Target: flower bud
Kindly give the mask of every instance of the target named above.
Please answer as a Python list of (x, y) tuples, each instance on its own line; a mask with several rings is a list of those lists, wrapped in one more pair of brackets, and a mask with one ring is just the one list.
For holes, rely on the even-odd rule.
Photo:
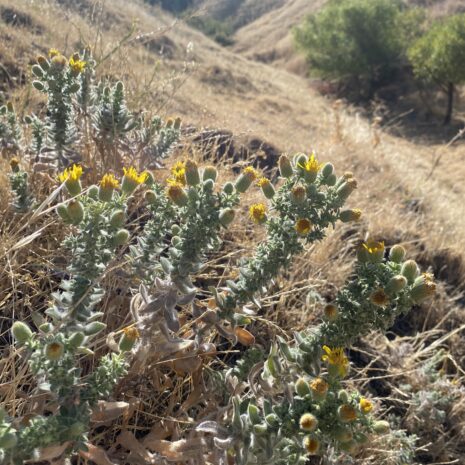
[(40, 78), (42, 78), (44, 75), (44, 70), (40, 67), (42, 66), (37, 65), (33, 65), (31, 69), (33, 74), (37, 77)]
[(275, 190), (269, 179), (262, 177), (262, 178), (258, 180), (257, 184), (261, 189), (263, 193), (266, 198), (271, 199), (273, 198), (275, 194)]
[(321, 173), (324, 178), (326, 178), (334, 173), (334, 166), (330, 163), (326, 163), (323, 167)]
[(34, 80), (32, 83), (33, 87), (37, 89), (39, 91), (44, 91), (45, 88), (41, 81)]
[(404, 262), (401, 270), (401, 274), (406, 277), (409, 284), (413, 283), (417, 277), (419, 273), (419, 270), (417, 264), (414, 260), (409, 260), (405, 262)]
[(262, 424), (257, 424), (253, 425), (253, 433), (259, 436), (267, 434), (268, 430), (266, 423), (260, 423)]
[(9, 449), (13, 448), (17, 443), (17, 437), (15, 431), (11, 430), (10, 431), (2, 432), (0, 430), (0, 449), (8, 450)]
[(245, 193), (248, 189), (252, 183), (258, 176), (258, 174), (254, 168), (249, 166), (249, 167), (245, 168), (241, 174), (237, 179), (234, 185), (236, 190), (240, 193)]
[(218, 172), (216, 168), (213, 166), (206, 166), (204, 169), (202, 178), (203, 180), (204, 181), (209, 180), (209, 179), (215, 182), (216, 182), (218, 176)]
[(125, 219), (125, 212), (122, 210), (115, 210), (112, 214), (110, 220), (110, 225), (114, 228), (119, 228), (124, 225)]
[(152, 204), (156, 202), (157, 198), (155, 191), (149, 190), (145, 192), (145, 201), (150, 204)]
[(389, 254), (390, 260), (396, 263), (400, 263), (404, 260), (406, 253), (405, 248), (400, 245), (394, 245), (391, 249)]
[(249, 403), (247, 411), (248, 415), (250, 421), (253, 425), (261, 423), (262, 420), (259, 414), (259, 410), (256, 406), (251, 403)]
[(72, 224), (76, 225), (78, 224), (83, 220), (84, 216), (84, 208), (81, 202), (77, 200), (71, 200), (67, 205), (67, 213), (68, 215), (71, 220)]
[(375, 433), (380, 434), (385, 434), (389, 432), (390, 430), (390, 424), (386, 421), (380, 420), (382, 421), (376, 421), (373, 426), (373, 429)]
[(371, 412), (373, 409), (373, 405), (371, 401), (365, 398), (361, 398), (359, 402), (359, 406), (361, 411), (363, 414), (367, 414)]
[(346, 404), (349, 402), (349, 395), (347, 391), (343, 389), (341, 389), (340, 391), (339, 389), (337, 396), (340, 401)]
[(31, 338), (33, 334), (31, 330), (28, 325), (22, 322), (18, 321), (16, 321), (12, 326), (11, 331), (14, 338), (18, 343), (23, 344), (29, 341)]
[(235, 189), (234, 186), (231, 182), (227, 182), (223, 187), (223, 192), (224, 190), (225, 194), (229, 195), (233, 194)]
[(359, 209), (351, 209), (347, 210), (343, 210), (340, 214), (339, 218), (342, 222), (346, 223), (351, 222), (355, 222), (359, 221), (362, 215), (362, 211)]
[(179, 206), (185, 206), (188, 202), (188, 197), (182, 186), (178, 185), (179, 184), (175, 184), (168, 186), (166, 193), (169, 199), (174, 203)]
[(295, 204), (301, 204), (305, 202), (307, 198), (307, 194), (306, 189), (303, 185), (297, 185), (292, 188), (292, 189), (290, 193), (290, 197), (291, 201)]
[(336, 305), (332, 304), (327, 304), (324, 309), (324, 314), (325, 318), (329, 321), (334, 321), (338, 318), (339, 312), (338, 308)]
[(196, 162), (191, 160), (187, 160), (185, 164), (185, 175), (186, 181), (189, 186), (195, 186), (199, 184), (200, 182), (200, 175), (197, 163)]
[(357, 181), (353, 178), (351, 178), (347, 180), (337, 189), (337, 194), (338, 198), (342, 201), (345, 201), (357, 187)]
[(304, 397), (311, 393), (310, 387), (308, 382), (303, 378), (300, 378), (296, 381), (295, 386), (295, 390), (297, 394), (301, 397)]
[(279, 425), (279, 418), (276, 414), (272, 413), (267, 415), (266, 414), (265, 420), (268, 425), (272, 427), (275, 427)]
[(316, 378), (310, 383), (310, 387), (312, 395), (312, 396), (316, 401), (320, 401), (324, 400), (327, 394), (329, 387), (328, 383), (322, 378)]
[(117, 231), (113, 237), (113, 244), (117, 247), (125, 244), (128, 242), (130, 235), (129, 231), (125, 229), (121, 229)]
[(281, 176), (285, 178), (289, 178), (294, 174), (293, 169), (289, 158), (285, 155), (284, 154), (280, 156), (279, 161), (279, 171)]
[(51, 65), (54, 69), (59, 70), (61, 70), (65, 68), (68, 62), (67, 61), (66, 57), (60, 54), (56, 54), (58, 55), (53, 56), (51, 60)]
[(174, 235), (179, 235), (181, 231), (181, 229), (178, 224), (173, 224), (171, 227), (171, 233)]
[(335, 174), (333, 173), (334, 174), (330, 174), (328, 177), (324, 178), (324, 184), (326, 184), (328, 186), (335, 186), (337, 182), (337, 178)]
[(308, 454), (312, 455), (317, 454), (320, 448), (320, 443), (318, 439), (312, 436), (306, 436), (303, 441), (303, 446), (307, 452)]
[(306, 163), (308, 159), (306, 155), (302, 153), (299, 153), (294, 156), (294, 163), (296, 167), (303, 167)]
[(64, 352), (64, 347), (62, 343), (57, 341), (50, 343), (46, 345), (45, 352), (46, 357), (50, 360), (54, 361), (58, 360), (63, 356)]
[(97, 200), (99, 195), (99, 190), (98, 186), (94, 185), (93, 185), (89, 187), (87, 194), (89, 197), (95, 200)]
[(410, 295), (411, 298), (415, 303), (419, 303), (427, 299), (435, 294), (436, 290), (436, 286), (429, 274), (424, 274), (415, 279)]
[(45, 56), (44, 56), (41, 55), (37, 56), (36, 60), (38, 64), (42, 69), (42, 70), (46, 72), (50, 68), (50, 64)]
[(395, 294), (399, 292), (407, 286), (407, 280), (405, 276), (401, 275), (396, 275), (390, 279), (386, 287), (386, 291), (391, 294)]
[(176, 246), (181, 243), (181, 238), (178, 236), (173, 236), (171, 239), (171, 244), (174, 246)]
[(307, 432), (311, 432), (315, 431), (318, 425), (318, 420), (313, 414), (309, 413), (304, 413), (300, 418), (299, 423), (300, 429)]
[(203, 188), (204, 192), (212, 192), (214, 188), (214, 182), (212, 179), (208, 179), (204, 181), (203, 182)]
[(231, 208), (227, 208), (220, 211), (219, 216), (219, 220), (221, 224), (225, 227), (226, 227), (232, 223), (234, 219), (235, 215), (235, 211)]
[(68, 213), (67, 206), (63, 204), (59, 204), (56, 208), (57, 213), (60, 217), (65, 223), (69, 223), (71, 222), (71, 218), (70, 218)]
[(128, 327), (123, 329), (123, 334), (118, 345), (120, 352), (127, 352), (131, 351), (137, 341), (140, 337), (139, 331), (134, 327)]

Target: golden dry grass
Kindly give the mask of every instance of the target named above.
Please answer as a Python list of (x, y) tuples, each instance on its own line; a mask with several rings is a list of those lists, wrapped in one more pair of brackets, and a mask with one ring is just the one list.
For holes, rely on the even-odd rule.
[[(464, 147), (457, 143), (447, 147), (393, 137), (372, 126), (355, 108), (333, 104), (310, 87), (304, 78), (224, 49), (202, 35), (156, 9), (120, 0), (68, 2), (17, 0), (2, 0), (0, 6), (29, 16), (32, 22), (26, 26), (0, 23), (0, 61), (8, 76), (2, 83), (4, 94), (10, 96), (20, 111), (41, 111), (41, 99), (26, 83), (34, 57), (53, 46), (68, 54), (84, 44), (91, 44), (98, 59), (105, 58), (98, 70), (102, 75), (124, 79), (130, 90), (132, 108), (182, 116), (185, 127), (230, 129), (238, 140), (255, 137), (288, 152), (316, 150), (321, 159), (333, 161), (338, 172), (354, 171), (360, 185), (350, 204), (364, 209), (363, 221), (356, 226), (338, 226), (330, 236), (297, 260), (293, 269), (284, 275), (264, 302), (266, 315), (252, 326), (259, 343), (265, 345), (270, 335), (304, 328), (321, 316), (321, 301), (332, 299), (352, 268), (356, 243), (369, 234), (392, 244), (400, 241), (424, 268), (431, 267), (440, 280), (440, 292), (433, 302), (415, 310), (411, 316), (401, 321), (393, 331), (397, 338), (376, 335), (360, 343), (353, 353), (361, 375), (357, 383), (383, 398), (383, 407), (404, 415), (402, 427), (416, 430), (415, 422), (402, 384), (422, 385), (417, 369), (439, 346), (447, 350), (449, 363), (443, 370), (460, 385), (465, 366), (463, 292), (465, 288), (465, 183)], [(2, 351), (0, 397), (11, 414), (21, 415), (31, 411), (26, 363), (9, 343), (8, 330), (13, 318), (29, 321), (31, 312), (45, 309), (49, 294), (58, 285), (62, 231), (51, 214), (16, 222), (2, 201), (0, 249), (0, 298)], [(165, 439), (176, 441), (193, 419), (179, 410), (179, 402), (193, 402), (201, 383), (187, 371), (176, 380), (169, 369), (133, 373), (119, 387), (114, 397), (132, 405), (121, 419), (93, 432), (94, 442), (102, 446), (116, 460), (126, 460), (131, 438), (134, 433), (147, 448), (154, 451), (153, 441)], [(464, 393), (448, 414), (448, 425), (418, 432), (426, 463), (461, 463), (464, 451)], [(240, 218), (225, 244), (222, 254), (212, 257), (207, 267), (216, 282), (225, 278), (234, 262), (260, 239), (253, 228)], [(277, 36), (270, 35), (265, 16), (249, 27), (251, 32), (239, 31), (242, 43), (286, 43), (286, 28), (302, 10), (302, 2), (288, 2), (286, 13), (293, 15), (289, 22), (276, 14), (270, 24)], [(128, 299), (116, 272), (106, 278), (107, 298), (104, 305), (110, 330), (117, 330), (127, 323)], [(6, 161), (1, 161), (0, 198), (7, 199)], [(18, 249), (17, 241), (46, 226), (46, 233)], [(376, 444), (365, 458), (360, 457), (357, 463), (377, 463)], [(201, 155), (187, 134), (179, 158), (191, 149)], [(35, 184), (53, 189), (53, 180), (36, 175)], [(202, 392), (203, 415), (208, 415), (208, 393)], [(379, 377), (379, 386), (368, 380), (368, 375)], [(89, 368), (95, 361), (87, 357), (82, 366)], [(225, 166), (223, 177), (232, 176)], [(53, 268), (55, 275), (41, 272)], [(249, 48), (247, 57), (256, 53)], [(104, 339), (98, 345), (104, 351)]]

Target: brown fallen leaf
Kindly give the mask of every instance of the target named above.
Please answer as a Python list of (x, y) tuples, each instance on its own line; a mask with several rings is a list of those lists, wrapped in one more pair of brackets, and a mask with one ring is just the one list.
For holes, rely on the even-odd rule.
[[(112, 421), (118, 418), (122, 415), (127, 416), (131, 406), (131, 404), (124, 402), (113, 402), (99, 401), (97, 405), (94, 409), (91, 418), (91, 422), (99, 424), (104, 424)], [(135, 406), (133, 406), (133, 411), (135, 410)]]
[(52, 446), (44, 448), (39, 450), (38, 453), (33, 460), (27, 461), (24, 463), (35, 463), (39, 461), (49, 461), (54, 460), (62, 456), (66, 450), (67, 450), (71, 443), (72, 442), (68, 441), (64, 443), (56, 446)]
[(239, 342), (245, 346), (250, 346), (254, 344), (255, 342), (255, 337), (248, 331), (243, 328), (239, 327), (236, 327), (234, 331), (237, 338)]
[(79, 455), (83, 458), (87, 460), (91, 460), (93, 462), (98, 465), (117, 465), (111, 461), (105, 451), (102, 449), (89, 443), (85, 443), (89, 451), (79, 451)]

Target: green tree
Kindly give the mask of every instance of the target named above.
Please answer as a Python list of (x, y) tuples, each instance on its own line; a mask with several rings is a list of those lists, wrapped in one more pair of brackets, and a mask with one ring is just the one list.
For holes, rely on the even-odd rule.
[(425, 34), (414, 42), (408, 51), (408, 56), (416, 76), (421, 79), (438, 84), (447, 93), (447, 107), (444, 124), (449, 124), (452, 116), (455, 90), (456, 86), (465, 82), (465, 14), (459, 14), (443, 19), (437, 20)]
[(405, 43), (409, 40), (413, 30), (413, 25), (419, 21), (418, 10), (407, 10), (402, 0), (329, 0), (325, 7), (318, 12), (306, 18), (302, 24), (294, 30), (294, 36), (297, 47), (305, 53), (312, 71), (322, 77), (339, 79), (350, 78), (363, 79), (368, 85), (369, 97), (379, 84), (392, 76), (392, 72), (399, 66), (405, 53)]

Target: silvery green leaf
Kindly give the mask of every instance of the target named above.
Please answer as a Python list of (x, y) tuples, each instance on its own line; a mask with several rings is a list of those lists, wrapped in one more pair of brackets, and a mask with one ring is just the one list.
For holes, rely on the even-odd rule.
[(222, 439), (215, 437), (213, 439), (214, 444), (218, 449), (225, 450), (229, 449), (231, 445), (233, 442), (233, 438), (231, 437), (224, 439)]
[(162, 266), (163, 270), (166, 274), (171, 274), (171, 273), (174, 269), (172, 263), (165, 257), (160, 257), (160, 259), (159, 259)]

